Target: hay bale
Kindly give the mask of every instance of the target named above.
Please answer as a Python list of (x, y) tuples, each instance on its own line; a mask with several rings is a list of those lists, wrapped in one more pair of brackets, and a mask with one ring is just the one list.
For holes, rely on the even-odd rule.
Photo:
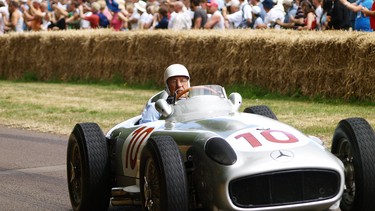
[(35, 33), (9, 34), (0, 37), (0, 77), (13, 80), (21, 78), (28, 72), (34, 73), (39, 80), (60, 80), (64, 81), (81, 80), (107, 81), (120, 80), (129, 83), (147, 83), (152, 82), (162, 86), (162, 76), (165, 68), (172, 63), (180, 63), (186, 65), (190, 71), (193, 84), (215, 84), (228, 85), (232, 84), (253, 85), (275, 92), (283, 94), (290, 94), (299, 93), (305, 96), (367, 100), (375, 101), (375, 88), (371, 85), (375, 78), (375, 72), (372, 64), (375, 59), (375, 38), (369, 33), (335, 31), (315, 32), (305, 31), (301, 32), (288, 30), (228, 30), (224, 31), (204, 30), (174, 31), (167, 30), (151, 31), (114, 32), (110, 30), (82, 30), (76, 31), (42, 32)]

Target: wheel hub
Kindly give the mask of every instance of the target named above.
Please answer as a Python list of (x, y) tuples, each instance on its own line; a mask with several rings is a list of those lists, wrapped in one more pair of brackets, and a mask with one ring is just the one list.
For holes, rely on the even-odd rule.
[(152, 197), (152, 192), (146, 177), (144, 177), (144, 183), (145, 181), (144, 187), (145, 203), (145, 208), (146, 206), (147, 210), (151, 210), (154, 203), (153, 203), (152, 199), (151, 195)]
[(147, 210), (161, 210), (159, 209), (160, 203), (160, 192), (159, 179), (157, 174), (156, 167), (154, 161), (151, 159), (147, 161), (145, 175), (143, 179), (144, 179), (144, 188), (143, 186), (145, 200), (144, 205)]
[(73, 150), (72, 156), (70, 162), (70, 183), (72, 190), (73, 197), (76, 204), (79, 204), (81, 200), (81, 159), (79, 149), (80, 148), (76, 145), (74, 145), (72, 152)]
[(345, 184), (343, 196), (343, 201), (344, 199), (345, 203), (350, 205), (354, 202), (355, 194), (355, 167), (354, 169), (352, 150), (351, 146), (348, 140), (344, 139), (343, 139), (340, 144), (339, 149), (337, 156), (342, 162), (344, 165), (345, 180)]

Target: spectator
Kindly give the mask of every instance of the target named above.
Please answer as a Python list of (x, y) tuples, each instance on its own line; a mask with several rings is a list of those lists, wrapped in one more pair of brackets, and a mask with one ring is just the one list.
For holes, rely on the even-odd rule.
[(304, 22), (305, 26), (300, 26), (296, 29), (301, 30), (314, 30), (316, 27), (317, 23), (316, 19), (315, 10), (312, 4), (308, 1), (303, 1), (301, 4), (302, 11), (304, 12), (305, 16)]
[(183, 7), (184, 7), (183, 3), (179, 1), (178, 1), (174, 3), (174, 10), (176, 14), (170, 19), (170, 22), (168, 27), (171, 29), (179, 30), (182, 29), (190, 29), (191, 27), (191, 23), (190, 16), (188, 16), (187, 17), (186, 12), (183, 11)]
[(284, 21), (284, 12), (279, 9), (274, 7), (274, 4), (272, 0), (264, 0), (262, 3), (265, 10), (267, 12), (264, 20), (264, 24), (263, 25), (259, 25), (259, 28), (275, 28), (279, 29), (282, 27), (276, 23), (278, 19), (282, 22)]
[[(24, 19), (23, 21), (23, 16), (22, 12), (18, 9), (19, 7), (19, 6), (18, 2), (14, 1), (10, 1), (9, 6), (9, 11), (12, 15), (10, 16), (10, 20), (6, 18), (5, 17), (4, 22), (5, 30), (10, 31), (21, 32), (25, 31), (23, 29), (23, 25)], [(5, 12), (1, 14), (4, 16), (6, 16)]]
[(157, 21), (154, 21), (155, 26), (152, 28), (157, 29), (168, 29), (168, 10), (165, 6), (161, 6), (159, 9), (158, 14), (157, 12), (156, 17)]
[(193, 20), (192, 24), (192, 28), (197, 29), (202, 29), (206, 23), (208, 18), (207, 15), (207, 13), (205, 9), (203, 9), (202, 5), (206, 3), (202, 0), (192, 0), (191, 6), (192, 4), (192, 9), (194, 12)]
[(50, 22), (50, 24), (48, 27), (49, 30), (65, 30), (66, 28), (66, 21), (65, 17), (69, 16), (68, 15), (68, 12), (65, 10), (63, 6), (58, 6), (58, 4), (52, 4), (52, 8), (54, 12), (53, 12), (49, 18)]
[(211, 0), (211, 2), (206, 4), (208, 9), (208, 13), (212, 14), (210, 18), (207, 21), (204, 28), (207, 29), (225, 29), (224, 22), (224, 18), (218, 9), (218, 3), (215, 1), (217, 0)]
[(7, 17), (5, 3), (2, 1), (0, 1), (0, 35), (3, 34), (4, 34), (5, 30), (5, 20)]
[(362, 9), (362, 13), (366, 15), (367, 16), (369, 16), (370, 20), (370, 26), (372, 30), (375, 30), (375, 0), (374, 3), (373, 3), (370, 11), (368, 8), (363, 7)]
[(96, 2), (93, 2), (91, 6), (91, 10), (88, 6), (86, 6), (88, 11), (92, 10), (90, 11), (92, 12), (88, 12), (84, 13), (84, 6), (82, 5), (79, 6), (80, 14), (81, 19), (88, 21), (90, 24), (90, 28), (94, 29), (99, 28), (99, 19), (98, 13), (100, 9), (100, 4)]
[[(109, 0), (106, 0), (106, 4), (111, 14), (110, 16), (112, 17), (110, 21), (110, 27), (116, 31), (119, 31), (123, 29), (123, 27), (128, 28), (128, 19), (124, 13), (123, 14), (122, 9), (125, 9), (124, 4), (121, 3), (119, 4), (115, 1), (110, 2)], [(103, 16), (108, 17), (106, 16), (102, 13)]]
[(340, 0), (333, 0), (332, 11), (331, 16), (331, 20), (329, 23), (329, 28), (333, 29), (348, 30), (351, 28), (351, 23), (349, 10), (342, 4)]
[(317, 25), (317, 29), (321, 30), (321, 19), (323, 14), (322, 1), (323, 0), (312, 0), (313, 4), (315, 8), (316, 21)]
[[(100, 5), (100, 13), (104, 14), (107, 18), (109, 22), (111, 21), (113, 17), (112, 16), (111, 11), (107, 5), (106, 1), (104, 0), (99, 0), (98, 2)], [(115, 1), (114, 0), (111, 2), (115, 3)]]
[(136, 8), (140, 15), (138, 22), (138, 25), (139, 29), (146, 29), (145, 25), (147, 25), (150, 20), (149, 19), (149, 15), (146, 8), (147, 7), (147, 3), (146, 2), (141, 0), (134, 4), (135, 8)]
[(266, 10), (265, 12), (263, 5), (260, 0), (250, 0), (250, 4), (253, 6), (259, 6), (259, 7), (261, 10), (260, 16), (263, 21), (264, 19), (266, 14)]
[(80, 29), (80, 13), (78, 8), (79, 6), (78, 2), (71, 2), (68, 6), (66, 19), (67, 29)]
[(357, 2), (353, 3), (351, 3), (346, 0), (339, 0), (345, 7), (352, 11), (357, 13), (356, 19), (355, 20), (354, 29), (357, 31), (366, 31), (370, 32), (373, 31), (371, 27), (370, 26), (370, 18), (364, 14), (363, 14), (361, 10), (364, 8), (367, 8), (368, 10), (372, 10), (371, 9), (373, 2), (372, 0), (358, 0)]
[(264, 24), (263, 20), (260, 15), (261, 15), (261, 8), (258, 6), (253, 6), (252, 8), (253, 18), (252, 18), (254, 21), (253, 29), (259, 29), (262, 24)]
[(228, 4), (227, 2), (227, 6), (229, 6), (230, 14), (226, 15), (226, 10), (223, 11), (223, 16), (226, 22), (228, 22), (226, 28), (240, 28), (240, 24), (242, 23), (243, 19), (242, 11), (240, 11), (240, 4), (241, 4), (239, 0), (231, 0)]
[(192, 27), (192, 22), (194, 15), (194, 11), (191, 10), (190, 1), (192, 0), (177, 0), (180, 1), (183, 3), (183, 11), (185, 14), (186, 21), (188, 22), (189, 26), (188, 28), (191, 29)]
[(148, 18), (145, 25), (144, 24), (144, 29), (151, 29), (154, 21), (154, 17), (158, 12), (159, 8), (160, 7), (155, 4), (148, 4), (147, 8)]
[(41, 8), (41, 6), (42, 0), (28, 0), (27, 3), (28, 7), (29, 5), (29, 10), (27, 10), (23, 11), (24, 15), (24, 21), (26, 22), (27, 28), (31, 29), (33, 31), (39, 31), (43, 28), (41, 28), (42, 19), (45, 17), (46, 13), (45, 7), (43, 12)]
[(293, 0), (284, 0), (282, 4), (285, 12), (284, 20), (283, 22), (279, 19), (275, 22), (283, 28), (294, 28), (295, 24), (294, 20), (293, 22), (292, 19), (294, 17), (295, 17), (297, 12), (298, 6), (293, 3)]
[(323, 0), (323, 4), (322, 8), (323, 10), (322, 16), (320, 20), (321, 28), (321, 30), (325, 30), (330, 29), (330, 24), (332, 13), (332, 8), (333, 2), (330, 0)]
[(247, 0), (239, 0), (241, 4), (240, 3), (241, 18), (241, 22), (238, 28), (251, 28), (253, 24), (252, 21), (252, 11), (251, 7), (248, 3)]
[(138, 0), (132, 0), (132, 4), (127, 6), (127, 9), (129, 13), (130, 17), (129, 16), (130, 29), (134, 30), (139, 29), (139, 25), (138, 25), (140, 17), (140, 15), (137, 8), (135, 7), (135, 3), (138, 3)]
[(8, 16), (7, 12), (8, 12), (5, 6), (5, 3), (2, 1), (0, 1), (0, 35), (5, 33), (5, 21), (8, 19), (7, 14)]

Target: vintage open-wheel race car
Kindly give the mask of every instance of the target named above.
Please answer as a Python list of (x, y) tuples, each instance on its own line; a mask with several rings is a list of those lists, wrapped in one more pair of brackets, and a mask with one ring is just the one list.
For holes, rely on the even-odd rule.
[(139, 125), (140, 115), (118, 124), (105, 135), (97, 123), (80, 123), (76, 124), (69, 138), (67, 153), (67, 175), (70, 200), (74, 210), (106, 210), (111, 206), (134, 207), (144, 210), (178, 211), (189, 210), (344, 210), (366, 211), (375, 210), (375, 153), (375, 137), (374, 130), (364, 118), (350, 118), (341, 120), (333, 134), (331, 152), (326, 148), (321, 140), (316, 137), (307, 135), (292, 127), (277, 120), (276, 115), (266, 106), (251, 106), (240, 112), (242, 98), (237, 92), (227, 96), (224, 88), (218, 85), (205, 85), (189, 87), (187, 99), (168, 104), (166, 100), (166, 94), (163, 90), (150, 99), (162, 116), (160, 120)]

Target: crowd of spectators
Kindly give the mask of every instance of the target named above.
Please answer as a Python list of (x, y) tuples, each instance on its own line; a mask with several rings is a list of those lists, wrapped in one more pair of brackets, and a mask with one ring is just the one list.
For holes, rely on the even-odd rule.
[(375, 5), (373, 0), (252, 0), (149, 0), (145, 1), (141, 0), (0, 0), (0, 34), (11, 32), (83, 29), (110, 28), (116, 31), (168, 29), (176, 30), (191, 29), (236, 29), (240, 28), (257, 29), (275, 28), (276, 29), (285, 28), (299, 30), (327, 30), (332, 29), (366, 31), (373, 31), (375, 27)]

